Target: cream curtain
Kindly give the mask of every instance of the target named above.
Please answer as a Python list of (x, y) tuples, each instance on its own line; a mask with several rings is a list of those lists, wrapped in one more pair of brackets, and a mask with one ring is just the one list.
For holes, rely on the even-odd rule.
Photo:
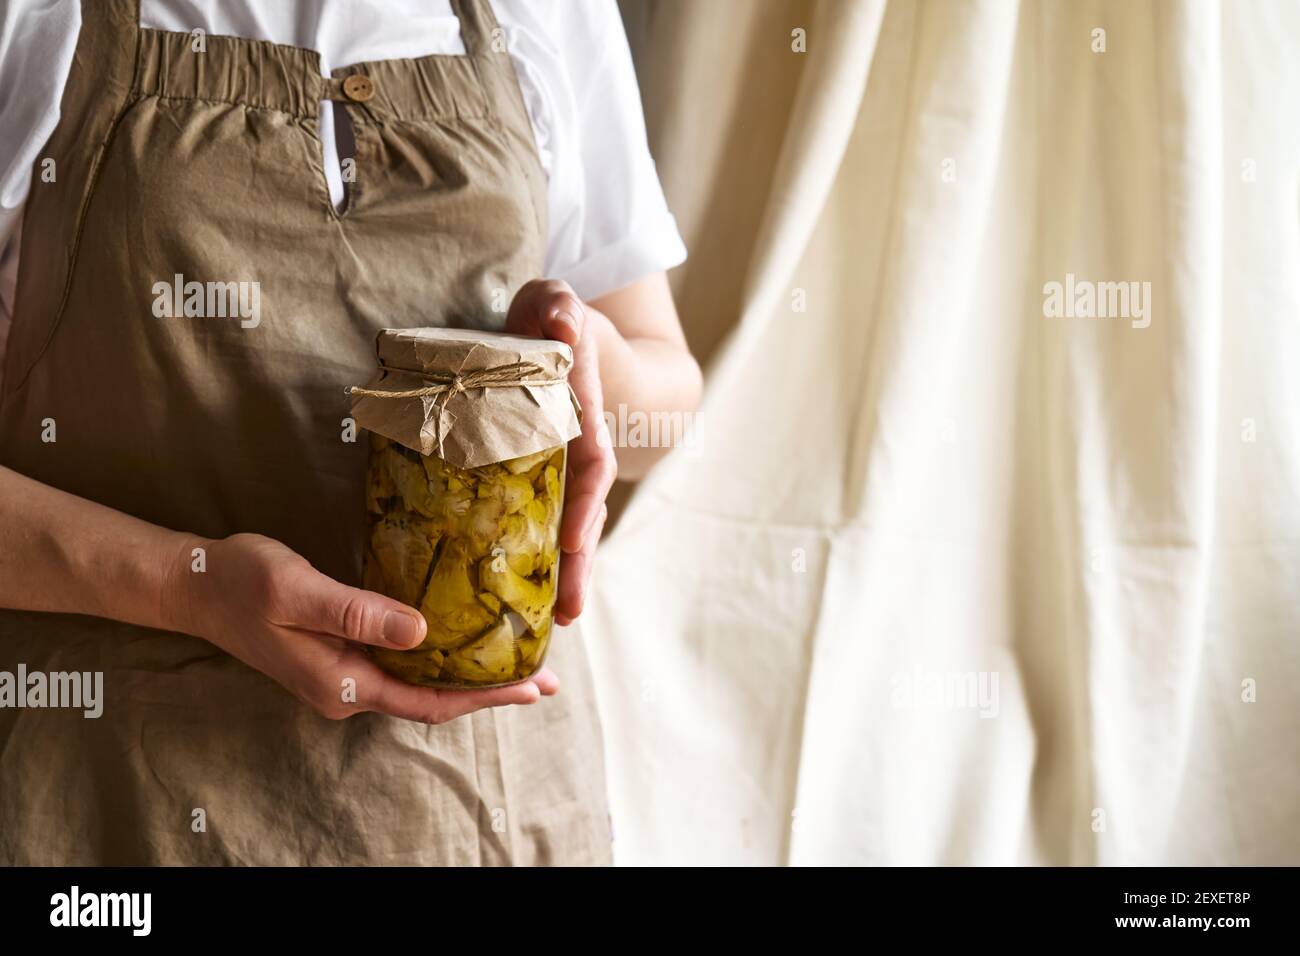
[[(676, 453), (639, 488), (601, 551), (587, 632), (601, 693), (618, 861), (629, 864), (1045, 863), (1049, 864), (1300, 863), (1300, 373), (1300, 4), (913, 0), (625, 0), (659, 170), (693, 256), (673, 279), (694, 346), (709, 359), (699, 443)], [(1051, 282), (1074, 307), (1052, 314)]]

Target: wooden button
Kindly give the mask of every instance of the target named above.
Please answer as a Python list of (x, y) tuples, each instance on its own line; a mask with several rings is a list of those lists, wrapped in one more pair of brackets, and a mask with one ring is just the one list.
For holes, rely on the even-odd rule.
[(343, 80), (342, 88), (344, 95), (353, 101), (362, 102), (370, 100), (374, 94), (374, 86), (369, 77), (363, 74), (351, 74)]

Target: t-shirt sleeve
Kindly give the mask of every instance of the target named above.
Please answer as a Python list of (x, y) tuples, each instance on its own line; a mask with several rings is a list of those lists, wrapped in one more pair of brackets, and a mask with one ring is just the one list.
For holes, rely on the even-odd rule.
[[(547, 277), (565, 280), (585, 299), (595, 298), (682, 263), (687, 252), (669, 209), (648, 146), (639, 90), (627, 39), (615, 0), (567, 0), (539, 5), (528, 0), (497, 0), (511, 7), (525, 28), (511, 39), (522, 46), (516, 53), (516, 66), (527, 74), (520, 78), (538, 138), (538, 148), (550, 177)], [(537, 63), (558, 63), (552, 75), (540, 75)], [(548, 50), (528, 49), (529, 44), (547, 44)]]

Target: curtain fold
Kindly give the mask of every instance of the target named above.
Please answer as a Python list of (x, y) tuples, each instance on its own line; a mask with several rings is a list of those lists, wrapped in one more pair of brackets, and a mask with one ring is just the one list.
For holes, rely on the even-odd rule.
[(639, 487), (601, 551), (587, 625), (605, 721), (617, 859), (625, 863), (1300, 863), (1300, 620), (1299, 429), (1292, 413), (1300, 297), (1300, 134), (1289, 112), (1300, 98), (1300, 9), (1290, 3), (652, 0), (623, 4), (661, 176), (693, 257), (673, 278), (689, 337), (709, 364), (698, 442), (677, 451)]

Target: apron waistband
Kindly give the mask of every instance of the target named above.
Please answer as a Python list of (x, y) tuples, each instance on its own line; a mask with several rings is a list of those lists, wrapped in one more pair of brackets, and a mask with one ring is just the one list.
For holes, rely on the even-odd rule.
[(487, 0), (451, 0), (459, 21), (466, 54), (364, 62), (332, 70), (330, 77), (322, 76), (319, 54), (313, 50), (261, 40), (145, 29), (138, 30), (138, 52), (134, 86), (136, 94), (171, 99), (230, 103), (286, 113), (299, 118), (316, 118), (322, 99), (362, 105), (378, 119), (417, 120), (489, 116), (489, 103), (479, 84), (459, 82), (495, 60), (508, 65), (497, 23)]

